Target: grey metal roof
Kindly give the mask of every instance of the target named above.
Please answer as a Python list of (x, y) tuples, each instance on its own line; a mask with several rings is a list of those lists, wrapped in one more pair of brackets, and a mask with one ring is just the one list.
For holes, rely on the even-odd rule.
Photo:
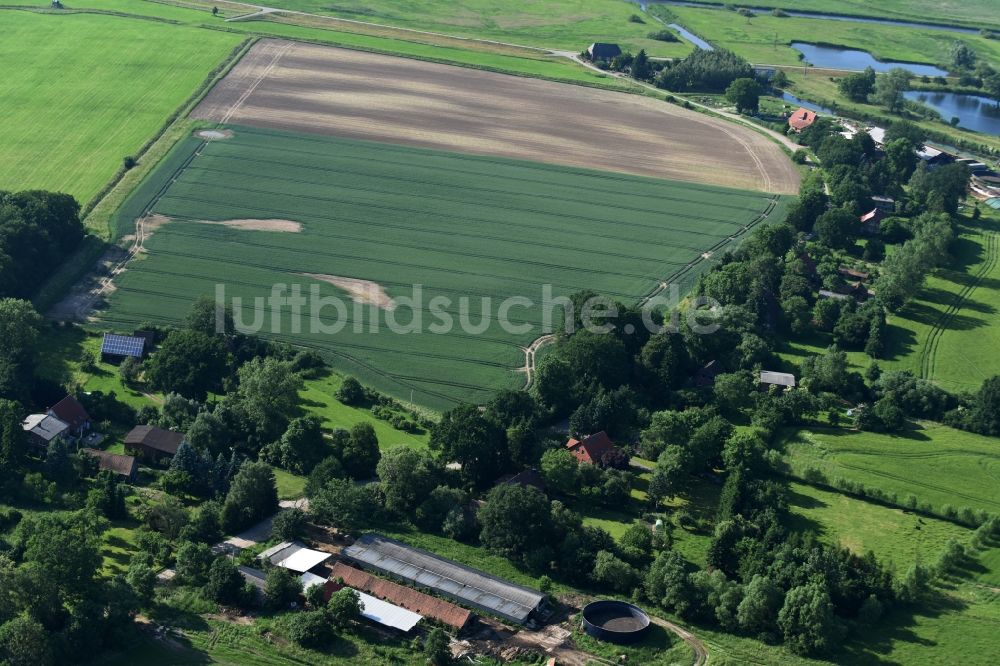
[(69, 425), (56, 417), (45, 414), (31, 414), (22, 423), (22, 429), (42, 439), (46, 442), (50, 442), (57, 437), (69, 429)]
[(369, 534), (360, 538), (342, 553), (344, 557), (364, 567), (374, 569), (432, 590), (471, 606), (514, 622), (523, 624), (544, 599), (542, 593), (515, 584), (385, 537)]
[(793, 374), (770, 371), (761, 371), (760, 376), (760, 383), (791, 387), (795, 387), (797, 383)]

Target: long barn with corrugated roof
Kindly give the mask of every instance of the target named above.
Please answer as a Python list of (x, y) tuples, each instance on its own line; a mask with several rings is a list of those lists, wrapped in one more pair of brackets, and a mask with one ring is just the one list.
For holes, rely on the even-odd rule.
[(518, 624), (525, 624), (544, 602), (544, 595), (539, 592), (510, 582), (382, 536), (370, 534), (362, 537), (342, 552), (344, 558), (364, 568), (377, 571), (428, 589), (464, 604)]

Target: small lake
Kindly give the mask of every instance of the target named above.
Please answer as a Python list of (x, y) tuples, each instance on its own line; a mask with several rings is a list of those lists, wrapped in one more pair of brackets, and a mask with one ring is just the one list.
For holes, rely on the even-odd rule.
[(895, 68), (905, 69), (917, 76), (947, 76), (948, 72), (933, 65), (886, 61), (878, 61), (869, 52), (832, 46), (823, 46), (800, 42), (792, 42), (791, 47), (802, 53), (805, 61), (816, 67), (822, 68), (860, 71), (870, 66), (877, 72), (886, 72)]
[[(902, 21), (890, 19), (840, 15), (794, 10), (782, 10), (786, 14), (791, 17), (873, 24), (947, 31), (965, 34), (979, 34), (978, 29), (936, 24)], [(660, 4), (699, 8), (723, 9), (723, 5), (705, 3), (686, 0), (642, 0), (641, 4)], [(753, 10), (759, 14), (768, 14), (769, 10), (763, 9)]]
[(1000, 109), (997, 109), (995, 101), (985, 96), (944, 92), (920, 91), (907, 91), (904, 95), (906, 99), (924, 104), (932, 108), (939, 113), (945, 122), (949, 122), (952, 117), (958, 117), (960, 121), (959, 126), (967, 129), (1000, 136)]

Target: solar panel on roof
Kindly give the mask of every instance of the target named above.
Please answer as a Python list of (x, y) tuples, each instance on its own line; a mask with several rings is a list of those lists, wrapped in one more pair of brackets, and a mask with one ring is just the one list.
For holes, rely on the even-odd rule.
[(142, 357), (145, 344), (145, 339), (136, 337), (111, 334), (105, 334), (102, 346), (102, 354), (122, 356)]

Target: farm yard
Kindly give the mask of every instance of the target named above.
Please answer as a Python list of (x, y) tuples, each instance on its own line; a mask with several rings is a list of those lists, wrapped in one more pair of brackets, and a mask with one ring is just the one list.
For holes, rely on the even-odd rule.
[(72, 194), (84, 205), (114, 176), (126, 155), (134, 154), (243, 39), (238, 35), (107, 15), (71, 14), (60, 16), (18, 11), (2, 11), (4, 38), (0, 43), (0, 60), (4, 65), (4, 75), (0, 90), (0, 159), (5, 167), (0, 172), (0, 190), (45, 189)]
[(284, 129), (523, 159), (785, 194), (797, 193), (799, 174), (779, 146), (761, 134), (674, 105), (644, 97), (389, 56), (267, 39), (259, 41), (192, 113), (193, 118), (273, 129)]
[[(995, 513), (1000, 507), (1000, 455), (993, 439), (928, 422), (920, 422), (910, 430), (894, 435), (866, 432), (816, 428), (800, 431), (788, 439), (786, 458), (793, 472), (799, 476), (806, 476), (809, 469), (818, 470), (831, 482), (840, 477), (870, 488), (879, 488), (886, 492), (895, 493), (901, 504), (912, 493), (920, 504), (928, 504), (937, 512), (947, 503), (957, 510), (963, 506)], [(933, 477), (928, 477), (928, 471), (933, 466)]]
[[(287, 308), (272, 336), (321, 351), (334, 358), (336, 367), (398, 397), (439, 409), (461, 401), (483, 401), (495, 389), (524, 387), (525, 348), (542, 333), (542, 285), (551, 284), (554, 298), (589, 288), (630, 304), (655, 290), (660, 282), (684, 271), (706, 251), (721, 245), (766, 214), (781, 215), (783, 201), (764, 194), (535, 163), (237, 126), (233, 138), (206, 142), (191, 137), (170, 156), (122, 210), (122, 226), (140, 216), (149, 205), (160, 222), (145, 241), (145, 251), (116, 282), (109, 309), (101, 317), (104, 326), (126, 328), (143, 320), (164, 323), (180, 321), (196, 296), (214, 293), (216, 283), (225, 283), (227, 298), (243, 297), (242, 321), (253, 322), (253, 297), (268, 297), (274, 283), (300, 284), (305, 295), (314, 286), (324, 295), (360, 296), (347, 279), (367, 281), (380, 294), (382, 308), (352, 306), (345, 328), (335, 334), (292, 332)], [(510, 323), (529, 326), (526, 333), (509, 333), (493, 319), (482, 334), (463, 333), (458, 324), (459, 298), (470, 297), (469, 324), (481, 322), (480, 297), (492, 298), (493, 308), (510, 295), (530, 298), (535, 305), (511, 309)], [(389, 318), (405, 325), (417, 311), (427, 324), (437, 320), (426, 305), (436, 295), (452, 299), (443, 311), (456, 319), (455, 331), (442, 336), (429, 333), (398, 335), (388, 330)], [(289, 220), (301, 224), (301, 233), (278, 232), (269, 220)], [(423, 308), (404, 308), (415, 284), (423, 288)], [(209, 223), (205, 221), (257, 220), (258, 230)], [(321, 316), (328, 325), (337, 313), (329, 308)], [(382, 333), (361, 333), (374, 322)]]

